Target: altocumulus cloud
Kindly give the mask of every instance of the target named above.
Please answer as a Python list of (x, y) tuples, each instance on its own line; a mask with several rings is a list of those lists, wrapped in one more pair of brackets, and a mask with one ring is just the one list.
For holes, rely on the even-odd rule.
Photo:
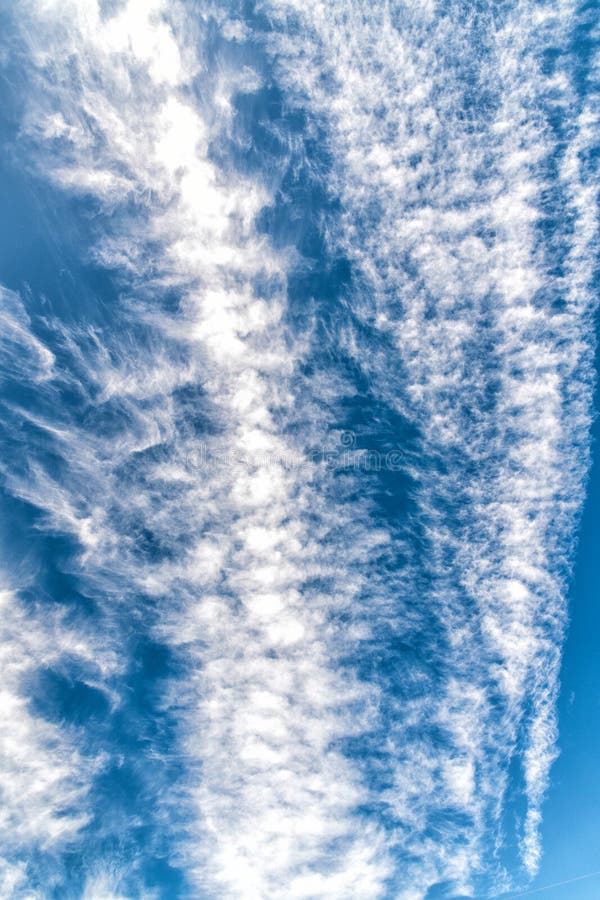
[[(597, 217), (590, 169), (597, 110), (570, 46), (586, 15), (575, 2), (490, 4), (265, 2), (255, 3), (47, 1), (16, 4), (6, 20), (2, 65), (18, 111), (13, 168), (60, 214), (43, 231), (63, 287), (27, 277), (1, 288), (2, 425), (7, 451), (0, 467), (9, 520), (2, 559), (2, 714), (6, 720), (0, 767), (3, 896), (19, 898), (425, 898), (435, 886), (449, 896), (506, 888), (516, 870), (531, 877), (539, 867), (542, 803), (556, 751), (555, 707), (572, 548), (588, 468), (592, 381), (594, 253)], [(394, 459), (394, 466), (327, 465), (349, 452)], [(566, 48), (550, 66), (547, 50)]]

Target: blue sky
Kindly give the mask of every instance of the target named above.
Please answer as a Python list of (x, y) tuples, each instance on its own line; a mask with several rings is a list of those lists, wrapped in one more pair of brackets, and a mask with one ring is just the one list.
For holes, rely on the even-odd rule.
[(598, 508), (598, 428), (593, 401), (597, 370), (597, 6), (572, 0), (471, 3), (262, 0), (256, 3), (149, 0), (23, 0), (0, 13), (0, 435), (0, 663), (2, 667), (0, 770), (0, 894), (12, 900), (289, 900), (428, 900), (522, 896), (592, 898), (600, 892), (598, 843)]

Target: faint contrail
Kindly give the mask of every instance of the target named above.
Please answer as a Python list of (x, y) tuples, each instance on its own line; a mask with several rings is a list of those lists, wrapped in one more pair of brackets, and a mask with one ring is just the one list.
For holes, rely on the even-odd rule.
[[(506, 900), (513, 900), (516, 898), (527, 896), (548, 890), (554, 888), (571, 884), (583, 880), (598, 876), (600, 876), (600, 871), (595, 871), (593, 872), (549, 884), (536, 888), (514, 894), (507, 895)], [(491, 897), (487, 900), (495, 900), (495, 898)]]

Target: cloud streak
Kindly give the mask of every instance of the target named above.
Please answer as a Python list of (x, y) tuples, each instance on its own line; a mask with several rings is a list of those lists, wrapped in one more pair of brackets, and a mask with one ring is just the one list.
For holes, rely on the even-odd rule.
[[(598, 216), (581, 163), (583, 147), (591, 148), (592, 108), (583, 106), (578, 122), (567, 111), (578, 107), (566, 70), (543, 71), (543, 48), (563, 44), (577, 9), (572, 3), (552, 8), (513, 3), (498, 16), (486, 7), (473, 16), (453, 6), (439, 14), (433, 5), (380, 5), (371, 12), (359, 4), (265, 3), (276, 23), (265, 37), (284, 84), (321, 125), (333, 159), (332, 176), (343, 211), (331, 228), (332, 240), (354, 263), (362, 292), (353, 298), (356, 319), (344, 337), (376, 387), (419, 429), (421, 456), (416, 521), (423, 529), (430, 562), (424, 606), (437, 610), (438, 627), (447, 637), (444, 684), (420, 709), (421, 729), (398, 737), (405, 754), (398, 765), (395, 801), (401, 816), (422, 806), (423, 818), (412, 821), (407, 849), (419, 859), (412, 882), (417, 897), (436, 881), (454, 880), (461, 893), (481, 866), (486, 834), (500, 831), (510, 758), (520, 760), (527, 806), (519, 845), (526, 871), (535, 873), (540, 857), (538, 826), (556, 739), (554, 704), (565, 615), (564, 593), (571, 543), (587, 470), (593, 346), (591, 277)], [(432, 811), (463, 814), (469, 826), (428, 838)], [(409, 791), (423, 759), (431, 773), (417, 800)], [(444, 749), (422, 738), (432, 720), (445, 732)], [(389, 350), (380, 360), (368, 352), (376, 334), (385, 336)], [(575, 223), (573, 232), (548, 233), (560, 215)], [(564, 259), (564, 275), (550, 274), (553, 253)], [(551, 175), (558, 159), (559, 183)], [(448, 846), (456, 848), (451, 867)]]
[[(5, 886), (17, 897), (34, 896), (43, 870), (64, 890), (66, 847), (97, 848), (78, 877), (81, 897), (159, 897), (148, 859), (164, 859), (172, 896), (423, 899), (435, 884), (457, 895), (480, 883), (508, 886), (503, 848), (516, 837), (524, 871), (533, 875), (539, 865), (541, 808), (556, 747), (555, 705), (572, 543), (588, 466), (592, 376), (593, 252), (597, 223), (585, 161), (594, 136), (593, 108), (579, 99), (567, 69), (543, 70), (544, 48), (566, 39), (576, 6), (513, 3), (500, 13), (423, 5), (267, 2), (245, 20), (219, 4), (200, 12), (185, 4), (129, 1), (110, 8), (90, 2), (25, 4), (10, 50), (25, 77), (20, 143), (29, 167), (92, 221), (87, 263), (111, 273), (110, 311), (97, 296), (64, 313), (3, 289), (0, 323), (9, 386), (3, 415), (13, 455), (1, 471), (8, 496), (35, 511), (35, 532), (71, 541), (61, 568), (91, 605), (91, 617), (51, 618), (36, 604), (29, 643), (16, 636), (25, 600), (8, 593), (9, 704), (18, 723), (23, 758), (7, 751), (0, 783), (8, 793), (25, 777), (26, 809), (8, 804)], [(81, 729), (50, 715), (39, 719), (28, 704), (27, 681), (75, 656), (77, 677), (107, 698), (103, 713)], [(317, 208), (323, 265), (343, 257), (351, 274), (327, 308), (317, 288), (297, 301), (293, 280), (321, 265), (290, 232), (309, 202), (293, 191), (296, 165)], [(401, 450), (402, 471), (338, 470), (310, 453), (316, 445), (337, 455), (344, 444), (350, 400), (365, 403), (370, 419), (355, 434)], [(244, 166), (244, 98), (280, 154), (276, 165)], [(136, 802), (106, 786), (105, 773), (125, 772), (137, 788)], [(274, 83), (283, 98), (278, 115), (259, 106)], [(190, 466), (205, 454), (238, 459), (236, 466)], [(265, 225), (280, 203), (291, 216), (285, 226)], [(49, 780), (50, 755), (61, 761)], [(32, 847), (38, 871), (25, 863)]]

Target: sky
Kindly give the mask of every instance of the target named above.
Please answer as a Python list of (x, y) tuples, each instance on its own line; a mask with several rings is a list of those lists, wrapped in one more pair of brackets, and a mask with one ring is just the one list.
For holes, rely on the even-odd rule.
[(589, 900), (600, 895), (598, 714), (600, 674), (597, 597), (600, 484), (595, 389), (598, 366), (598, 5), (574, 0), (485, 2), (364, 0), (13, 0), (0, 9), (0, 666), (0, 896), (17, 900), (441, 900), (524, 896)]

